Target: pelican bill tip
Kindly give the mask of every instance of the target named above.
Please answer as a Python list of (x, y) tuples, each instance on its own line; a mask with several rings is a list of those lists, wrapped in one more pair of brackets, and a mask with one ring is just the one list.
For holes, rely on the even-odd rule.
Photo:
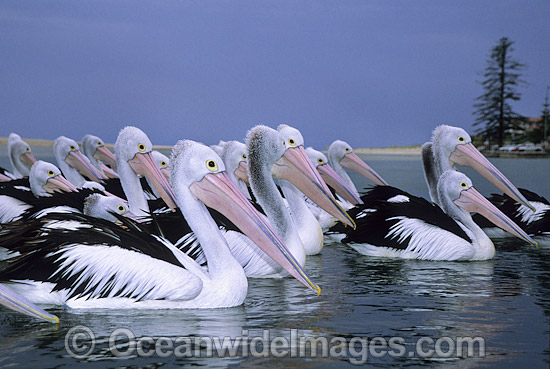
[(51, 314), (45, 311), (43, 312), (38, 311), (40, 312), (37, 312), (38, 317), (44, 320), (54, 324), (59, 324), (60, 322), (60, 321), (59, 317), (53, 314)]
[(317, 291), (315, 292), (317, 292), (317, 296), (320, 296), (321, 294), (321, 289), (318, 285), (317, 287)]

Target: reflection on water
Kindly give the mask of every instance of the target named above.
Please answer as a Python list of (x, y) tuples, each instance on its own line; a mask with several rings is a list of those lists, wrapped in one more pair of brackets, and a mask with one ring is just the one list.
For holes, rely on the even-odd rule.
[[(480, 262), (437, 262), (375, 258), (360, 255), (340, 243), (327, 246), (321, 255), (308, 257), (307, 272), (322, 288), (322, 296), (315, 296), (298, 282), (290, 279), (250, 279), (248, 297), (243, 306), (228, 309), (167, 311), (157, 310), (82, 310), (65, 310), (58, 307), (49, 308), (62, 319), (58, 328), (0, 308), (0, 367), (20, 362), (25, 367), (69, 367), (79, 362), (68, 356), (64, 346), (65, 334), (74, 326), (83, 325), (89, 327), (97, 338), (96, 349), (87, 360), (89, 365), (100, 367), (181, 365), (267, 367), (352, 367), (347, 359), (329, 358), (302, 359), (294, 358), (158, 358), (115, 358), (108, 350), (109, 335), (117, 328), (129, 328), (136, 336), (167, 337), (240, 337), (245, 332), (251, 337), (261, 336), (264, 329), (268, 329), (270, 336), (290, 337), (292, 329), (297, 329), (300, 335), (315, 337), (367, 337), (401, 337), (408, 352), (413, 351), (418, 340), (425, 335), (435, 340), (441, 337), (485, 337), (487, 357), (482, 358), (440, 359), (369, 357), (368, 362), (381, 367), (405, 366), (410, 367), (547, 367), (550, 312), (550, 249), (538, 248), (511, 239), (495, 242), (497, 253), (495, 260)], [(420, 196), (429, 196), (425, 187), (419, 157), (371, 156), (369, 162), (389, 183)], [(546, 196), (550, 195), (541, 183), (550, 177), (536, 181), (524, 176), (525, 161), (507, 159), (498, 166), (514, 182)], [(548, 161), (539, 159), (529, 163), (530, 169), (538, 175), (549, 176)], [(493, 191), (484, 179), (473, 179), (476, 185), (485, 195)], [(368, 185), (361, 178), (351, 174), (361, 187)], [(198, 347), (203, 356), (206, 348)]]

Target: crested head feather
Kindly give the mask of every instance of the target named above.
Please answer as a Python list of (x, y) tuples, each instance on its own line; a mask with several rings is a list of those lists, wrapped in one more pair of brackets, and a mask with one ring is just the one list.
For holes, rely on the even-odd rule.
[(285, 129), (291, 126), (287, 125), (288, 124), (281, 124), (277, 127), (277, 131), (280, 131), (281, 129)]
[(115, 156), (119, 157), (125, 149), (130, 148), (133, 152), (134, 148), (131, 144), (137, 140), (140, 143), (146, 146), (148, 152), (152, 149), (152, 144), (150, 140), (146, 134), (140, 129), (136, 127), (132, 126), (127, 126), (120, 130), (115, 143)]
[(431, 141), (433, 142), (437, 141), (437, 138), (441, 136), (447, 129), (451, 127), (452, 126), (446, 125), (439, 125), (435, 127), (432, 132), (432, 136)]
[(101, 195), (97, 193), (93, 193), (86, 198), (84, 202), (83, 213), (88, 214), (90, 214), (90, 209), (96, 207), (98, 203), (99, 203), (101, 199)]

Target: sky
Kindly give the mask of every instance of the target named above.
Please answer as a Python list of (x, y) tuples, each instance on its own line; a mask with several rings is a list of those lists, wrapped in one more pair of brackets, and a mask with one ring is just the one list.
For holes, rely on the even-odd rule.
[(530, 84), (521, 90), (522, 100), (511, 105), (519, 114), (540, 117), (547, 85), (550, 81), (550, 0), (453, 1), (443, 0), (317, 0), (219, 0), (167, 0), (157, 1), (125, 0), (57, 1), (3, 0), (0, 4), (0, 137), (15, 132), (26, 138), (54, 139), (62, 134), (78, 141), (87, 133), (95, 134), (107, 142), (114, 142), (120, 129), (127, 125), (134, 125), (144, 130), (154, 144), (173, 145), (180, 139), (191, 139), (210, 144), (229, 139), (244, 140), (247, 130), (260, 123), (276, 128), (282, 122), (300, 129), (307, 144), (322, 150), (335, 139), (345, 140), (354, 147), (378, 147), (416, 145), (429, 140), (433, 128), (440, 124), (456, 125), (472, 132), (474, 99), (483, 92), (479, 83), (491, 49), (504, 35), (515, 42), (513, 57), (528, 66), (522, 77)]

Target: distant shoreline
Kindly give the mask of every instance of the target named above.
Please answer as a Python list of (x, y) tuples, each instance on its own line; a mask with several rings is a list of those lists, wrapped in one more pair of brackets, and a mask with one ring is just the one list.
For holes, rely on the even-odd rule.
[[(383, 154), (406, 155), (420, 155), (420, 146), (413, 146), (409, 147), (397, 147), (375, 148), (354, 148), (354, 152), (358, 154)], [(52, 147), (54, 142), (53, 140), (23, 138), (21, 138), (31, 146)], [(154, 149), (167, 150), (171, 150), (173, 146), (165, 145), (153, 145)], [(0, 145), (7, 145), (8, 141), (8, 137), (0, 137)], [(114, 144), (106, 143), (105, 145), (110, 148), (114, 148)]]
[(396, 147), (374, 148), (354, 148), (353, 151), (358, 154), (380, 154), (403, 155), (421, 155), (421, 146), (411, 146), (409, 147)]
[[(46, 147), (53, 147), (54, 140), (37, 139), (21, 138), (31, 146)], [(153, 145), (153, 149), (167, 150), (171, 150), (173, 146), (165, 145)], [(0, 137), (0, 145), (8, 145), (8, 137)], [(105, 143), (105, 147), (106, 146), (113, 149), (115, 144), (109, 143)], [(82, 143), (77, 141), (80, 145)]]
[[(395, 155), (421, 155), (421, 145), (417, 146), (395, 147), (371, 148), (354, 148), (354, 152), (358, 154)], [(538, 152), (512, 152), (486, 151), (482, 153), (488, 157), (515, 158), (550, 158), (550, 153)], [(54, 142), (53, 140), (23, 138), (29, 145), (43, 147), (52, 147)], [(165, 145), (153, 145), (153, 148), (157, 150), (171, 150), (173, 146)], [(0, 145), (7, 145), (8, 141), (8, 137), (0, 137)], [(107, 143), (104, 145), (114, 150), (114, 144)]]

